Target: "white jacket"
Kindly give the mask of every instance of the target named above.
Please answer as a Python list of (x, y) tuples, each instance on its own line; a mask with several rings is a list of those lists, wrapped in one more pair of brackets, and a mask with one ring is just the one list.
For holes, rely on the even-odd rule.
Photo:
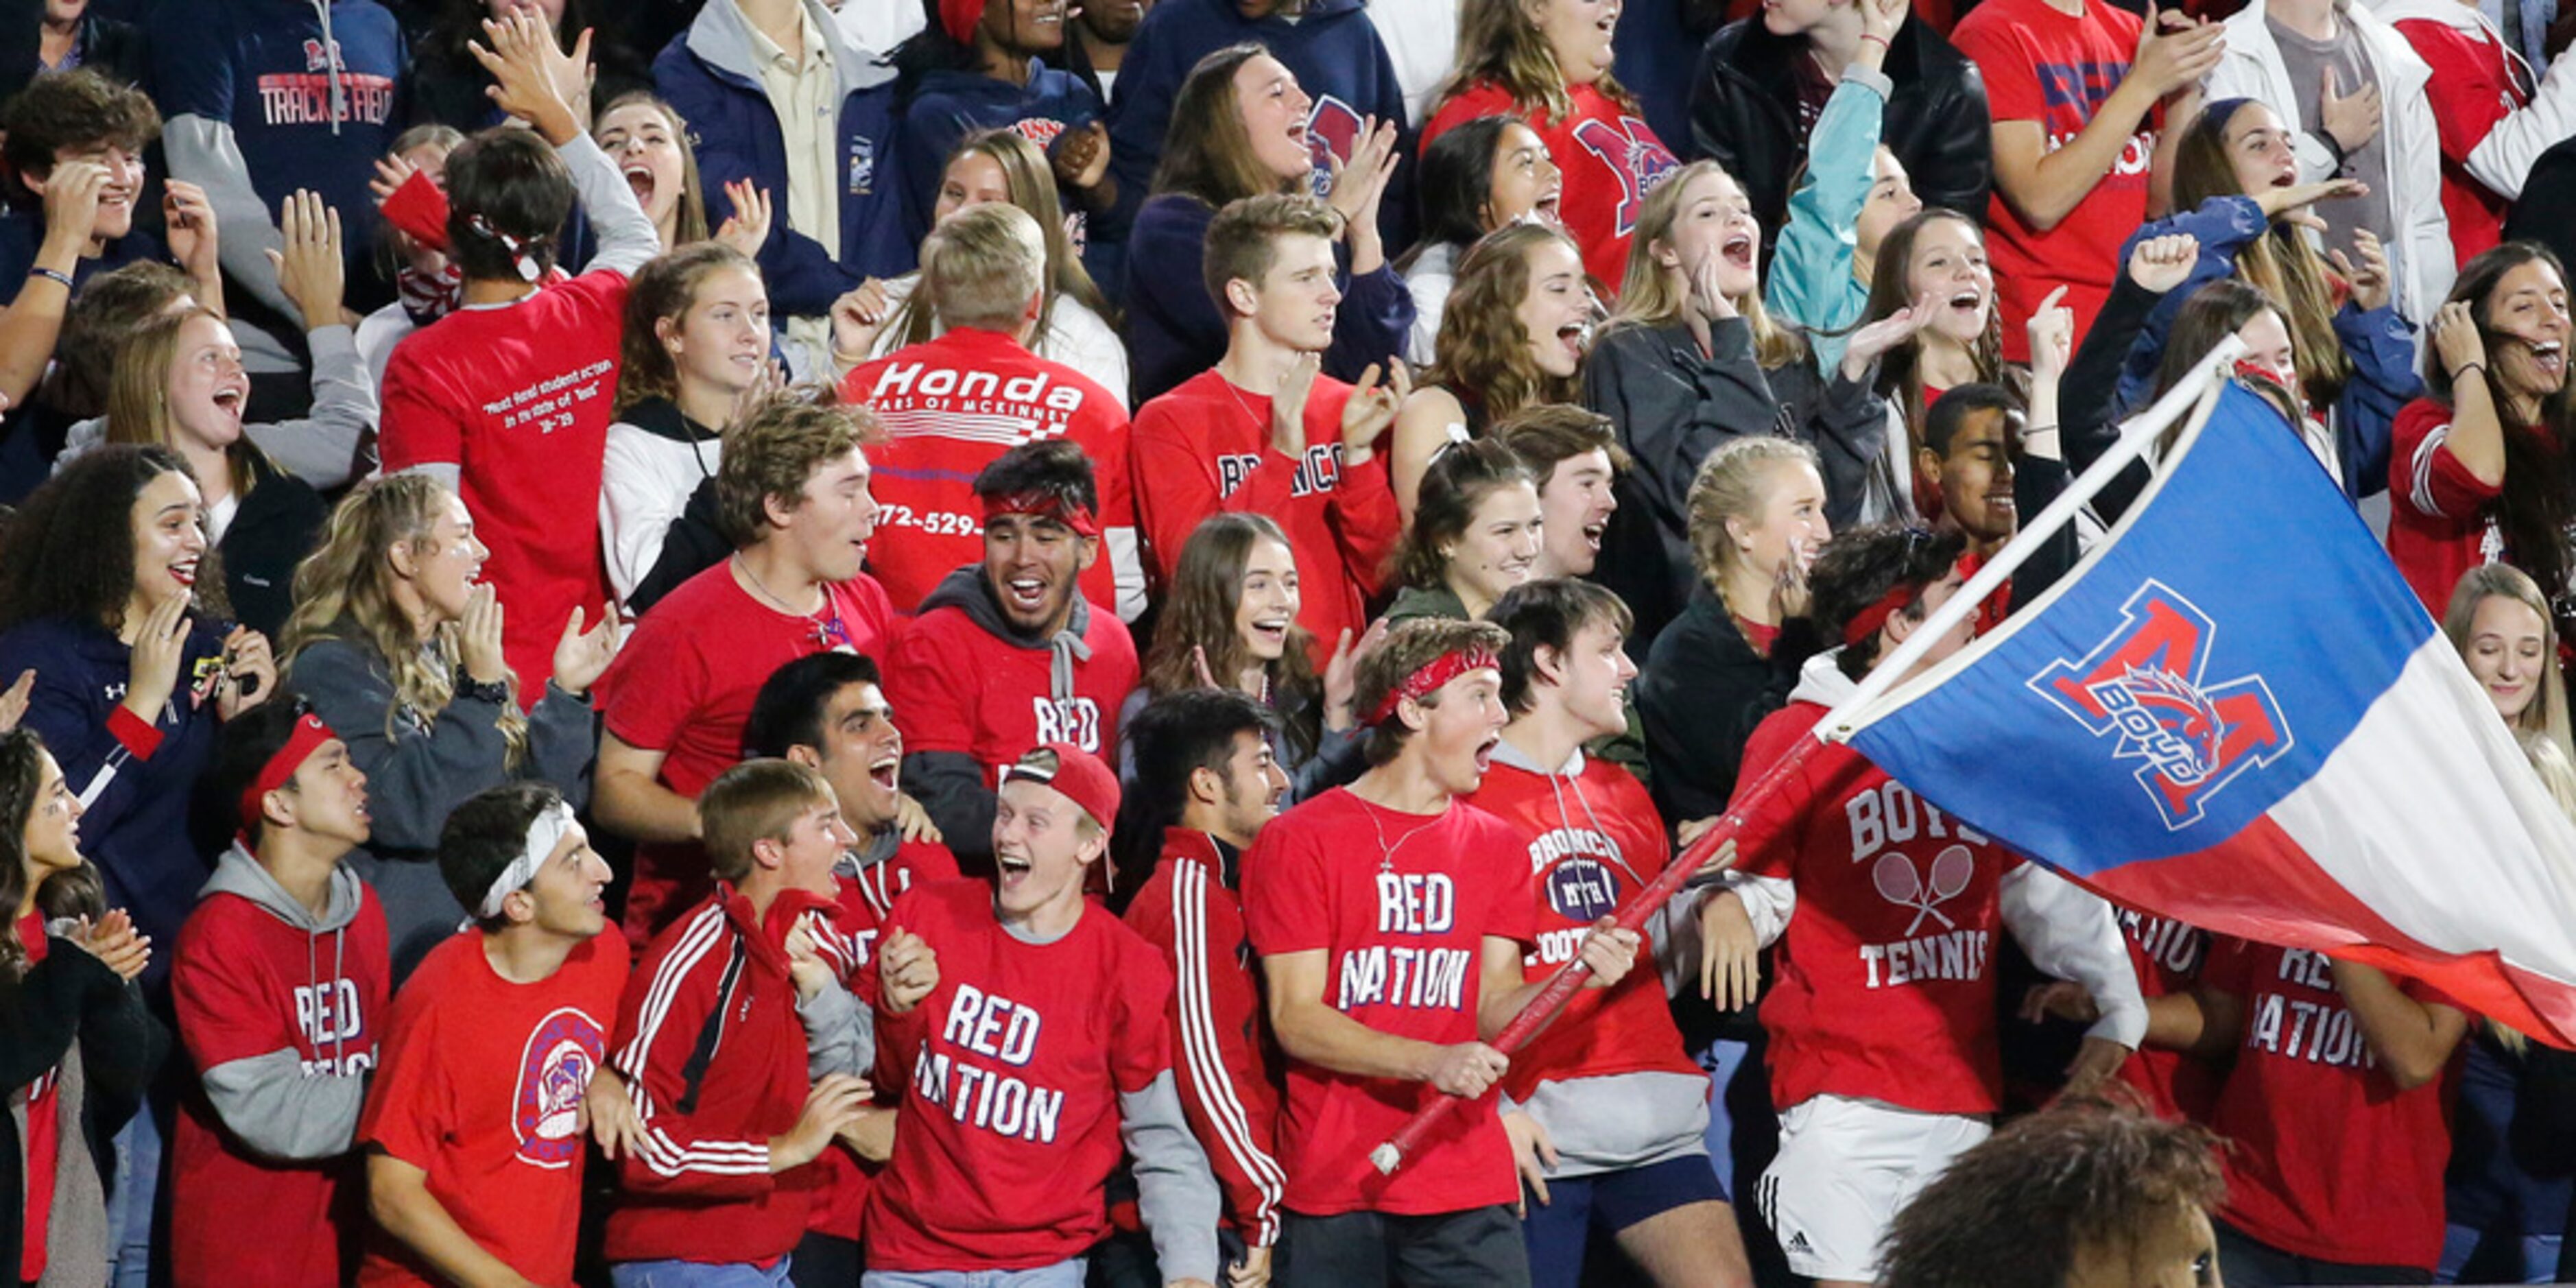
[[(2563, 56), (2553, 61), (2544, 77), (2535, 77), (2536, 91), (2530, 103), (2499, 120), (2463, 161), (2466, 172), (2498, 197), (2508, 200), (2517, 199), (2535, 161), (2551, 146), (2576, 134), (2576, 60)], [(2492, 47), (2513, 64), (2525, 64), (2477, 9), (2456, 0), (2376, 0), (2375, 16), (2391, 25), (2414, 20), (2437, 21)]]
[[(2394, 242), (2388, 246), (2399, 314), (2418, 326), (2425, 326), (2446, 295), (2458, 270), (2441, 201), (2441, 161), (2438, 132), (2426, 94), (2431, 69), (2383, 17), (2345, 0), (2337, 4), (2338, 19), (2351, 25), (2369, 56), (2380, 92)], [(2333, 178), (2338, 168), (2334, 153), (2311, 132), (2319, 127), (2305, 120), (2302, 105), (2315, 87), (2294, 87), (2267, 22), (2268, 0), (2254, 0), (2225, 22), (2225, 56), (2203, 86), (2206, 99), (2253, 98), (2272, 108), (2292, 132), (2303, 183)]]

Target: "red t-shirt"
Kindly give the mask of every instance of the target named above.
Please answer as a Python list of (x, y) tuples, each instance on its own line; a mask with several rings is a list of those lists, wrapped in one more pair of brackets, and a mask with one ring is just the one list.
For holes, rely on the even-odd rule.
[[(373, 889), (361, 886), (362, 902), (344, 936), (312, 936), (238, 894), (209, 894), (183, 926), (170, 981), (180, 1035), (200, 1076), (226, 1063), (293, 1049), (308, 1075), (357, 1076), (375, 1067), (391, 979), (387, 922)], [(364, 1227), (362, 1162), (353, 1154), (312, 1162), (286, 1162), (253, 1155), (228, 1131), (201, 1086), (186, 1096), (172, 1145), (170, 1254), (175, 1282), (338, 1286), (354, 1267), (355, 1234)]]
[(1633, 232), (1646, 196), (1676, 171), (1680, 163), (1656, 135), (1638, 109), (1622, 107), (1591, 85), (1568, 87), (1573, 111), (1561, 120), (1552, 120), (1544, 107), (1522, 112), (1502, 86), (1482, 81), (1440, 104), (1421, 134), (1423, 148), (1452, 127), (1492, 114), (1522, 118), (1541, 138), (1564, 178), (1559, 217), (1582, 251), (1585, 267), (1607, 295), (1614, 298), (1624, 279)]
[(2469, 173), (2465, 162), (2504, 118), (2530, 104), (2534, 89), (2530, 68), (2481, 24), (2467, 30), (2434, 18), (2413, 18), (2392, 24), (2432, 70), (2425, 92), (2433, 110), (2441, 155), (2441, 197), (2459, 265), (2500, 243), (2503, 221), (2512, 206)]
[(1080, 1256), (1109, 1231), (1104, 1183), (1123, 1155), (1119, 1094), (1142, 1091), (1172, 1068), (1164, 1014), (1173, 987), (1172, 974), (1149, 945), (1104, 909), (1087, 903), (1072, 931), (1047, 945), (1023, 943), (997, 921), (988, 883), (960, 880), (922, 886), (898, 899), (888, 926), (918, 935), (938, 955), (939, 985), (905, 1017), (878, 1012), (879, 1075), (898, 1083), (903, 1109), (893, 1154), (878, 1182), (868, 1227), (869, 1270), (1028, 1270)]
[(1149, 401), (1136, 415), (1134, 465), (1137, 512), (1159, 583), (1169, 586), (1184, 545), (1203, 520), (1222, 511), (1260, 513), (1279, 523), (1291, 546), (1300, 579), (1299, 625), (1312, 635), (1316, 664), (1327, 661), (1343, 630), (1365, 631), (1368, 601), (1380, 590), (1386, 565), (1401, 535), (1401, 523), (1383, 460), (1347, 470), (1342, 465), (1339, 422), (1353, 387), (1319, 375), (1311, 387), (1303, 418), (1308, 447), (1302, 458), (1289, 458), (1270, 447), (1271, 398), (1238, 388), (1212, 369)]
[[(825, 587), (829, 605), (816, 617), (775, 610), (738, 584), (729, 559), (691, 577), (645, 614), (601, 683), (603, 727), (631, 747), (666, 753), (658, 780), (679, 795), (693, 799), (719, 774), (742, 759), (742, 732), (759, 688), (778, 668), (805, 655), (834, 650), (856, 651), (882, 660), (899, 622), (882, 589), (867, 575)], [(714, 886), (702, 849), (695, 845), (640, 845), (623, 924), (632, 947), (639, 954), (671, 919), (710, 894)]]
[(404, 339), (392, 353), (383, 378), (380, 453), (388, 474), (431, 463), (459, 466), (461, 494), (490, 553), (483, 570), (506, 606), (504, 652), (519, 681), (523, 705), (533, 706), (552, 673), (552, 653), (574, 606), (595, 623), (609, 599), (597, 517), (607, 430), (611, 422), (629, 279), (606, 270), (581, 275), (504, 306), (462, 308)]
[(1127, 626), (1096, 603), (1090, 603), (1081, 636), (1091, 655), (1072, 661), (1070, 690), (1055, 692), (1052, 646), (1027, 647), (994, 634), (957, 605), (938, 606), (911, 622), (884, 668), (884, 688), (909, 753), (942, 752), (966, 753), (986, 769), (989, 786), (995, 769), (1041, 743), (1062, 741), (1106, 757), (1117, 747), (1117, 716), (1140, 676), (1140, 664)]
[[(2171, 996), (2189, 991), (2201, 976), (2212, 941), (2209, 933), (2184, 923), (2115, 907), (2114, 911), (2144, 998)], [(2165, 1048), (2149, 1046), (2136, 1051), (2121, 1067), (2120, 1078), (2141, 1093), (2160, 1117), (2209, 1122), (2224, 1070), (2201, 1058)]]
[[(1525, 956), (1525, 978), (1542, 982), (1575, 958), (1594, 921), (1617, 910), (1661, 873), (1671, 858), (1670, 845), (1649, 795), (1633, 775), (1604, 760), (1586, 757), (1577, 776), (1559, 778), (1496, 762), (1469, 803), (1494, 814), (1525, 836), (1537, 949)], [(1652, 960), (1642, 960), (1614, 988), (1580, 991), (1549, 1026), (1514, 1058), (1503, 1088), (1516, 1100), (1527, 1100), (1541, 1083), (1649, 1071), (1697, 1076), (1703, 1072), (1687, 1055)]]
[[(2218, 1099), (2211, 1126), (2239, 1146), (2221, 1153), (2228, 1193), (2222, 1219), (2260, 1241), (2296, 1255), (2343, 1263), (2434, 1268), (2442, 1251), (2445, 1228), (2444, 1174), (2450, 1149), (2443, 1080), (2403, 1091), (2382, 1071), (2334, 983), (2324, 954), (2226, 940), (2213, 948), (2205, 973), (2211, 986), (2244, 998), (2247, 1028)], [(2431, 986), (2401, 979), (2400, 990), (2419, 1001), (2455, 1006)]]
[[(1927, 1113), (1988, 1114), (1998, 1109), (2002, 1090), (1992, 952), (2001, 925), (1999, 879), (2019, 861), (1994, 842), (1920, 798), (1847, 745), (1837, 743), (1818, 750), (1750, 813), (1739, 836), (1739, 871), (1794, 881), (1797, 905), (1780, 942), (1775, 981), (1759, 1012), (1769, 1037), (1774, 1103), (1783, 1110), (1821, 1094), (1874, 1099)], [(1807, 737), (1828, 709), (1800, 700), (1766, 718), (1746, 743), (1738, 794), (1764, 781), (1770, 768)]]
[[(2514, 562), (2492, 504), (2503, 488), (2480, 481), (2448, 448), (2452, 409), (2429, 398), (2419, 398), (2401, 411), (2394, 425), (2390, 469), (2391, 510), (2387, 542), (2391, 559), (2436, 620), (2444, 614), (2459, 578), (2471, 569), (2492, 562)], [(2507, 426), (2505, 432), (2523, 435), (2546, 456), (2555, 456), (2549, 435), (2528, 428)], [(2544, 593), (2557, 594), (2559, 587), (2543, 587)]]
[[(22, 1256), (19, 1276), (26, 1284), (40, 1281), (49, 1262), (48, 1247), (51, 1202), (55, 1186), (60, 1136), (59, 1113), (59, 1066), (46, 1071), (26, 1090), (25, 1189), (22, 1216)], [(16, 923), (13, 929), (27, 955), (29, 967), (45, 960), (49, 945), (42, 913), (33, 911)]]
[[(2068, 144), (2083, 130), (2127, 74), (2142, 26), (2140, 17), (2103, 0), (2087, 0), (2082, 16), (2069, 16), (2045, 0), (1984, 0), (1961, 20), (1950, 39), (1983, 76), (1992, 120), (2036, 122), (2043, 128), (2047, 152)], [(2063, 284), (2079, 345), (2117, 278), (2123, 241), (2146, 219), (2156, 126), (2151, 118), (2134, 124), (2132, 136), (2112, 168), (2054, 227), (2043, 233), (2024, 223), (1998, 186), (1987, 213), (1988, 247), (1996, 289), (2006, 358), (2027, 362), (2027, 319), (2050, 291)]]
[[(425, 1170), (428, 1190), (467, 1236), (532, 1282), (552, 1288), (571, 1283), (586, 1145), (577, 1123), (589, 1078), (599, 1069), (628, 971), (629, 955), (613, 931), (575, 947), (554, 975), (534, 984), (503, 980), (487, 960), (481, 931), (468, 929), (442, 943), (423, 960), (396, 999), (377, 1078), (359, 1127), (359, 1142)], [(431, 1285), (441, 1281), (410, 1249), (379, 1230), (373, 1234), (357, 1281), (364, 1285)]]
[[(1486, 811), (1458, 801), (1434, 817), (1389, 810), (1338, 787), (1266, 824), (1242, 865), (1243, 905), (1253, 948), (1264, 957), (1319, 950), (1326, 954), (1326, 1002), (1375, 1031), (1443, 1046), (1479, 1040), (1480, 959), (1487, 936), (1536, 943), (1523, 834)], [(1285, 1209), (1314, 1217), (1364, 1210), (1417, 1216), (1513, 1202), (1519, 1190), (1508, 1143), (1489, 1099), (1444, 1116), (1441, 1129), (1391, 1177), (1381, 1177), (1365, 1160), (1368, 1152), (1392, 1136), (1436, 1090), (1423, 1083), (1342, 1074), (1291, 1058), (1278, 1144), (1286, 1168)]]
[(868, 450), (882, 539), (871, 546), (869, 568), (899, 610), (910, 614), (956, 568), (982, 560), (982, 506), (972, 486), (978, 472), (1009, 449), (1034, 441), (1061, 437), (1081, 447), (1094, 466), (1104, 547), (1081, 581), (1083, 595), (1097, 604), (1118, 604), (1118, 572), (1127, 571), (1141, 591), (1141, 571), (1135, 564), (1135, 513), (1130, 497), (1129, 420), (1119, 397), (1069, 366), (1038, 357), (1006, 334), (959, 327), (853, 370), (840, 385), (843, 399), (873, 408), (889, 440)]
[[(848, 987), (864, 996), (873, 985), (874, 948), (896, 900), (915, 886), (956, 879), (961, 875), (952, 853), (943, 844), (902, 841), (893, 857), (851, 873), (846, 865), (835, 873), (840, 892), (834, 924), (838, 937), (821, 945)], [(822, 1198), (816, 1203), (807, 1229), (847, 1240), (863, 1237), (862, 1221), (874, 1177), (880, 1169), (873, 1165), (863, 1165), (846, 1149), (830, 1149), (819, 1160), (828, 1178)], [(895, 1104), (892, 1090), (879, 1088), (878, 1103)]]

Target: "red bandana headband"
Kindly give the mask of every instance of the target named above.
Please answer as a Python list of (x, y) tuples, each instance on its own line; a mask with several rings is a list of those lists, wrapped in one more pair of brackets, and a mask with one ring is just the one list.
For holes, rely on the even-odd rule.
[(1846, 624), (1842, 633), (1843, 643), (1847, 646), (1856, 646), (1877, 634), (1889, 619), (1904, 608), (1919, 592), (1920, 588), (1901, 580), (1878, 599), (1860, 611)]
[(308, 711), (298, 719), (287, 742), (264, 763), (250, 786), (245, 789), (239, 800), (241, 830), (246, 837), (253, 820), (261, 818), (264, 795), (286, 786), (303, 763), (325, 743), (337, 735), (315, 715)]
[(1498, 669), (1499, 662), (1493, 653), (1480, 646), (1446, 653), (1424, 664), (1388, 693), (1362, 724), (1375, 727), (1394, 717), (1401, 701), (1407, 698), (1419, 701), (1461, 676), (1478, 669)]
[(1059, 522), (1079, 536), (1096, 538), (1102, 534), (1092, 511), (1056, 493), (1032, 491), (986, 498), (984, 515), (987, 524), (997, 517), (1022, 515)]

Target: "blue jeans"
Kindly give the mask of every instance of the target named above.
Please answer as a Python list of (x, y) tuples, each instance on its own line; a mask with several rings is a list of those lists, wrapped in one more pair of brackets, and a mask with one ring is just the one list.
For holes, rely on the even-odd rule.
[[(145, 1288), (152, 1281), (151, 1268), (156, 1205), (163, 1160), (163, 1140), (149, 1098), (113, 1139), (115, 1174), (108, 1197), (107, 1212), (111, 1264), (109, 1284), (114, 1288)], [(66, 1140), (63, 1147), (78, 1147), (78, 1140)]]
[(861, 1278), (861, 1288), (1082, 1288), (1086, 1277), (1087, 1258), (1074, 1258), (1053, 1265), (1023, 1270), (929, 1271), (868, 1270)]
[(2453, 1224), (2447, 1227), (2444, 1251), (2436, 1273), (2436, 1283), (2459, 1283), (2473, 1275), (2477, 1282), (2543, 1284), (2554, 1283), (2562, 1239), (2557, 1235), (2521, 1235), (2516, 1239), (2509, 1230), (2493, 1234), (2468, 1226)]
[(673, 1260), (620, 1263), (611, 1266), (611, 1280), (615, 1288), (785, 1288), (789, 1283), (790, 1258), (784, 1257), (767, 1269), (745, 1263), (701, 1263)]

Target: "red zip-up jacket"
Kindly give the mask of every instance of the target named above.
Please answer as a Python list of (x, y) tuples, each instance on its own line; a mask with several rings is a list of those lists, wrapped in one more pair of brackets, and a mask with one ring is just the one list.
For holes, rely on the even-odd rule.
[(814, 1162), (772, 1175), (768, 1140), (794, 1127), (809, 1091), (807, 1044), (783, 943), (797, 920), (810, 909), (830, 915), (834, 903), (796, 890), (781, 893), (757, 922), (746, 896), (722, 886), (659, 935), (627, 982), (609, 1061), (625, 1079), (644, 1122), (646, 1143), (620, 1159), (621, 1198), (606, 1224), (604, 1252), (610, 1262), (680, 1259), (713, 1263), (772, 1264), (795, 1249), (828, 1175)]
[(1186, 1117), (1205, 1152), (1224, 1195), (1226, 1214), (1248, 1246), (1267, 1247), (1276, 1241), (1286, 1172), (1275, 1151), (1280, 1088), (1235, 875), (1240, 855), (1224, 850), (1208, 833), (1176, 827), (1167, 830), (1159, 867), (1138, 892), (1125, 915), (1127, 923), (1171, 964), (1177, 983), (1168, 1013), (1176, 1082)]

